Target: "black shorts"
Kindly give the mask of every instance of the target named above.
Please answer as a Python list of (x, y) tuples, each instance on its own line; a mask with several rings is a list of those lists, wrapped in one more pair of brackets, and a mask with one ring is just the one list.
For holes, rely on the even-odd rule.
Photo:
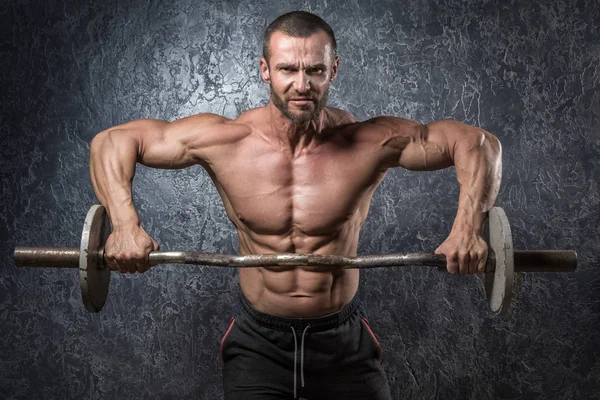
[(241, 294), (239, 303), (234, 309), (234, 316), (221, 342), (221, 355), (223, 363), (223, 377), (225, 400), (252, 400), (299, 399), (318, 400), (355, 399), (386, 400), (391, 399), (386, 375), (382, 365), (383, 357), (381, 347), (369, 325), (363, 307), (357, 297), (337, 313), (317, 318), (287, 318), (269, 315), (258, 311)]

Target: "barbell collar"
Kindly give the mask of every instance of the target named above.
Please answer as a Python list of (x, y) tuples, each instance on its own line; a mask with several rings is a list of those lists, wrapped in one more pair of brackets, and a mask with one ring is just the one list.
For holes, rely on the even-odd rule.
[(576, 251), (570, 250), (514, 250), (514, 262), (515, 272), (574, 272), (577, 268), (577, 255)]
[(14, 262), (17, 267), (43, 267), (66, 268), (78, 268), (79, 264), (80, 250), (76, 248), (60, 247), (16, 247), (13, 256)]

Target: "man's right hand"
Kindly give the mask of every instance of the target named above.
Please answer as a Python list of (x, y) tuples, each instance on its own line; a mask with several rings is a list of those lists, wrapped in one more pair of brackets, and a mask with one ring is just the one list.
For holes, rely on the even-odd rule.
[(150, 269), (149, 260), (149, 252), (159, 250), (159, 244), (147, 234), (141, 226), (136, 225), (132, 227), (113, 229), (105, 244), (105, 256), (108, 266), (112, 270), (118, 271), (125, 273), (145, 272)]

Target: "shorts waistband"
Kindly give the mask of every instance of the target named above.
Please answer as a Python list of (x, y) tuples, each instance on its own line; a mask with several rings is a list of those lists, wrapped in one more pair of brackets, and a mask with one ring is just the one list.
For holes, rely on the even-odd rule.
[(240, 294), (240, 301), (241, 309), (252, 319), (258, 324), (268, 328), (289, 332), (291, 325), (295, 329), (301, 331), (310, 324), (310, 331), (313, 332), (325, 331), (336, 327), (342, 324), (347, 320), (358, 310), (361, 305), (360, 299), (356, 296), (346, 305), (339, 311), (331, 314), (319, 317), (303, 318), (285, 317), (268, 314), (256, 310), (248, 301), (243, 294)]

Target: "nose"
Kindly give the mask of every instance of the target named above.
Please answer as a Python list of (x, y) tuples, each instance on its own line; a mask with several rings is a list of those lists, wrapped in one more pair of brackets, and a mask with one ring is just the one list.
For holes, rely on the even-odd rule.
[(294, 89), (299, 93), (304, 93), (310, 90), (310, 80), (308, 74), (307, 74), (303, 71), (298, 71), (297, 75), (296, 73), (296, 78), (294, 82)]

